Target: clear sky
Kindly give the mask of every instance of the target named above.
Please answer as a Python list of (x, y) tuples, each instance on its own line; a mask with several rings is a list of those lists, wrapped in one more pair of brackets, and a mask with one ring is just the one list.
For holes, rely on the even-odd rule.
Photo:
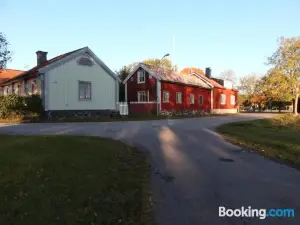
[[(265, 65), (266, 58), (276, 50), (277, 40), (280, 36), (290, 37), (300, 35), (300, 0), (245, 0), (230, 1), (173, 0), (153, 0), (149, 1), (139, 0), (94, 0), (87, 1), (79, 0), (1, 0), (0, 9), (0, 32), (4, 33), (11, 45), (10, 47), (13, 52), (13, 60), (6, 67), (16, 69), (28, 69), (36, 65), (35, 51), (39, 50), (48, 51), (48, 58), (85, 46), (89, 46), (101, 60), (105, 62), (111, 69), (116, 70), (128, 64), (150, 58), (160, 58), (166, 53), (170, 53), (170, 59), (177, 64), (180, 69), (185, 67), (194, 66), (200, 68), (211, 67), (213, 76), (218, 76), (223, 70), (232, 69), (240, 77), (253, 72), (262, 74), (268, 69)], [(173, 45), (173, 37), (175, 37), (175, 45)]]

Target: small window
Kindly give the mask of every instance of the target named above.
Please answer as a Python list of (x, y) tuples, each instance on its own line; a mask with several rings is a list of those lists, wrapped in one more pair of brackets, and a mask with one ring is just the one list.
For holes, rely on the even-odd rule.
[(190, 94), (190, 104), (194, 104), (194, 99), (195, 101), (194, 97), (194, 94)]
[(165, 91), (163, 93), (163, 103), (169, 103), (169, 100), (170, 96), (169, 92)]
[(180, 92), (176, 92), (176, 102), (177, 104), (181, 104), (182, 102), (182, 93)]
[(225, 94), (221, 94), (220, 103), (221, 105), (225, 105), (226, 103), (226, 95)]
[(32, 94), (36, 94), (37, 93), (37, 89), (36, 80), (32, 80), (31, 84), (32, 88)]
[(235, 95), (231, 95), (231, 105), (235, 105)]
[(198, 103), (201, 105), (203, 104), (203, 96), (201, 95), (199, 95)]
[(149, 79), (152, 79), (152, 77), (153, 76), (149, 75)]
[(92, 60), (86, 57), (83, 57), (81, 58), (76, 62), (80, 65), (85, 66), (93, 66), (93, 64)]
[(138, 78), (137, 83), (145, 83), (145, 71), (144, 70), (140, 70), (139, 72), (138, 70), (137, 76), (138, 74)]
[(147, 96), (145, 91), (140, 91), (136, 93), (138, 94), (137, 98), (138, 96), (138, 102), (147, 102)]
[(79, 81), (79, 100), (91, 100), (91, 82), (83, 81)]

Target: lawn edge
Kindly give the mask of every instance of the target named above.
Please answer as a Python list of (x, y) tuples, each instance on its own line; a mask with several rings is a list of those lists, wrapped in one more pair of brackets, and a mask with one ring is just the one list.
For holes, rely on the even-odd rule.
[[(233, 124), (231, 123), (226, 123), (216, 128), (216, 131), (225, 141), (243, 148), (243, 150), (244, 150), (258, 154), (263, 157), (271, 160), (280, 164), (285, 165), (298, 170), (300, 171), (300, 164), (296, 164), (293, 162), (289, 160), (282, 159), (282, 158), (270, 155), (268, 155), (266, 151), (263, 149), (266, 149), (265, 147), (263, 148), (259, 144), (251, 142), (244, 141), (232, 136), (233, 135), (229, 135), (221, 131), (220, 128), (221, 127), (224, 125)], [(234, 122), (232, 123), (236, 123), (238, 122)]]

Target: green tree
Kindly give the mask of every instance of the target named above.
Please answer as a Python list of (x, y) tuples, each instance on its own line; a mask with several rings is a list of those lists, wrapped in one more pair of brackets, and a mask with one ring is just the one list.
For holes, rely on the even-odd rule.
[[(128, 75), (129, 75), (133, 68), (132, 68), (128, 66), (123, 66), (120, 70), (116, 71), (116, 73), (122, 82), (123, 82)], [(125, 85), (122, 83), (120, 83), (119, 88), (119, 101), (121, 102), (125, 101)]]
[(286, 38), (282, 37), (279, 41), (279, 45), (277, 50), (272, 56), (268, 58), (268, 65), (271, 65), (272, 67), (269, 72), (268, 81), (267, 81), (269, 92), (271, 96), (279, 97), (283, 99), (288, 101), (290, 97), (294, 99), (294, 113), (297, 114), (298, 101), (300, 94), (300, 36), (293, 38)]
[(7, 40), (6, 39), (6, 38), (3, 33), (0, 32), (0, 69), (4, 68), (6, 67), (6, 63), (11, 59), (11, 53), (8, 49), (9, 44)]

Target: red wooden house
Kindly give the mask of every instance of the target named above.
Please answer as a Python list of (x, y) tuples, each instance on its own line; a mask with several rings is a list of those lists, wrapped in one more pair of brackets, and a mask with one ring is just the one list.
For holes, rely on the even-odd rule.
[[(130, 113), (155, 113), (164, 114), (168, 113), (183, 114), (195, 114), (214, 111), (214, 107), (218, 108), (219, 103), (212, 103), (218, 98), (213, 96), (219, 94), (224, 102), (223, 93), (230, 94), (231, 92), (220, 85), (219, 89), (223, 90), (219, 93), (212, 83), (209, 78), (206, 79), (194, 72), (184, 75), (171, 70), (140, 63), (127, 77), (123, 82), (125, 85), (125, 99), (129, 104), (129, 109)], [(227, 106), (227, 101), (225, 98), (225, 106), (220, 106), (220, 108)]]

